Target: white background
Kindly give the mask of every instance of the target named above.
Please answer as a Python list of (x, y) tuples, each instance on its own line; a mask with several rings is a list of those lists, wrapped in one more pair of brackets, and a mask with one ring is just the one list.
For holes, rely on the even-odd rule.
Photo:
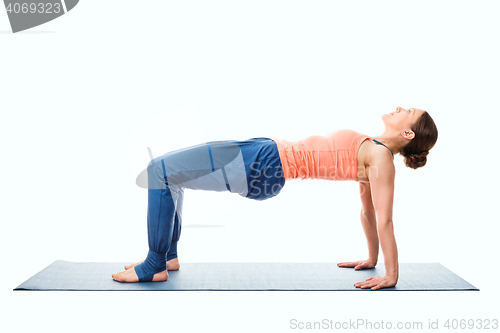
[[(52, 331), (190, 331), (215, 328), (230, 332), (290, 332), (290, 319), (305, 321), (365, 319), (376, 321), (423, 321), (426, 328), (429, 320), (498, 318), (498, 168), (497, 139), (500, 83), (498, 1), (157, 1), (86, 1), (55, 21), (12, 35), (6, 12), (0, 11), (1, 210), (1, 300), (8, 307), (1, 314), (3, 324), (21, 331), (51, 327)], [(56, 260), (136, 263), (147, 255), (146, 212), (147, 192), (135, 185), (135, 177), (149, 162), (148, 145), (156, 156), (173, 149), (212, 140), (239, 139), (262, 136), (294, 140), (346, 127), (373, 136), (383, 133), (382, 115), (395, 110), (396, 106), (426, 109), (439, 127), (439, 138), (423, 169), (406, 169), (399, 154), (395, 159), (397, 172), (394, 219), (400, 262), (438, 262), (477, 287), (479, 292), (12, 292), (15, 287)], [(260, 203), (228, 193), (186, 191), (183, 227), (178, 256), (182, 262), (297, 262), (335, 262), (366, 259), (367, 247), (359, 219), (360, 202), (357, 182), (289, 181), (278, 197)]]

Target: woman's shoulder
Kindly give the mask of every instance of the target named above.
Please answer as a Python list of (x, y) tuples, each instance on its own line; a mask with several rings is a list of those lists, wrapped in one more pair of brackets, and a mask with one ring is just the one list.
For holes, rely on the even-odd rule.
[(389, 150), (385, 147), (370, 140), (365, 140), (370, 143), (368, 143), (364, 151), (365, 163), (368, 165), (378, 165), (380, 166), (385, 165), (394, 167), (394, 158)]

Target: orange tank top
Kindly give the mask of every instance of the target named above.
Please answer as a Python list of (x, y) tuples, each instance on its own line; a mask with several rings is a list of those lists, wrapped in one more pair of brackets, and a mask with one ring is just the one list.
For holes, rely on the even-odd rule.
[(272, 139), (277, 145), (284, 174), (286, 180), (299, 178), (304, 179), (345, 180), (351, 180), (358, 181), (357, 176), (357, 154), (361, 143), (368, 139), (372, 139), (372, 137), (349, 129), (336, 130), (324, 136), (318, 135), (314, 135), (298, 141), (291, 141), (276, 139)]

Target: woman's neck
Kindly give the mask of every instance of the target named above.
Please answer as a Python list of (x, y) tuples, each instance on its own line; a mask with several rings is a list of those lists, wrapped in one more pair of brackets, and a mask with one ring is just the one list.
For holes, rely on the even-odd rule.
[(373, 139), (378, 141), (382, 143), (390, 149), (394, 155), (398, 154), (399, 153), (401, 148), (402, 148), (400, 144), (397, 143), (395, 138), (391, 135), (383, 134), (381, 135), (372, 137)]

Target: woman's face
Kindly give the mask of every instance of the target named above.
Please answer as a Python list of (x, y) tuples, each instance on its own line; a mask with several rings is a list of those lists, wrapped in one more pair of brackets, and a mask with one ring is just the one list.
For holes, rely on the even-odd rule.
[(419, 109), (413, 108), (405, 109), (398, 106), (395, 111), (383, 115), (382, 118), (385, 124), (391, 128), (398, 130), (407, 130), (411, 129), (412, 125), (416, 122), (425, 111)]

